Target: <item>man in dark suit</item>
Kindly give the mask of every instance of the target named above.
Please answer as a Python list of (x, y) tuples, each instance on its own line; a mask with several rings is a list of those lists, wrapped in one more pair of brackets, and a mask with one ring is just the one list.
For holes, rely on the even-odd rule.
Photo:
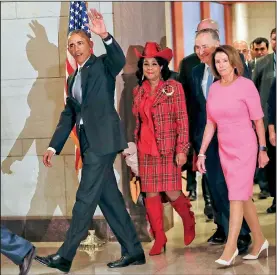
[[(192, 111), (196, 110), (194, 103), (191, 100), (191, 95), (194, 89), (195, 89), (192, 83), (192, 69), (201, 63), (199, 56), (199, 52), (190, 55), (186, 57), (181, 61), (179, 69), (180, 73), (179, 79), (183, 86), (185, 93), (187, 101), (187, 108), (189, 117), (190, 127), (192, 129), (194, 125), (199, 123), (193, 119)], [(211, 200), (212, 205), (214, 212), (214, 221), (217, 225), (217, 229), (215, 233), (208, 239), (208, 242), (214, 244), (223, 244), (226, 239), (226, 233), (221, 223), (221, 205), (219, 208), (215, 205), (220, 205), (220, 201), (214, 202), (220, 198), (216, 195), (211, 194)], [(196, 33), (202, 30), (209, 29), (215, 30), (218, 34), (219, 28), (217, 22), (211, 19), (204, 19), (198, 24)], [(208, 187), (215, 183), (210, 182), (209, 184), (205, 174), (204, 179), (204, 185), (202, 181), (204, 197), (208, 197), (209, 200), (208, 194), (206, 195), (205, 189), (210, 191), (210, 193), (213, 191)], [(243, 246), (246, 250), (250, 243), (250, 236), (243, 238), (239, 238), (239, 243), (243, 251)], [(247, 66), (244, 62), (244, 57), (241, 53), (240, 56), (244, 64), (244, 77), (250, 78)], [(193, 140), (194, 136), (193, 132), (190, 129), (190, 139)], [(223, 221), (225, 221), (225, 228), (228, 224), (228, 218), (224, 218)], [(225, 192), (227, 189), (225, 179), (223, 184)], [(206, 116), (206, 112), (203, 118), (204, 120)], [(206, 182), (206, 188), (204, 187)], [(228, 205), (225, 207), (229, 207), (229, 203)]]
[(51, 159), (54, 154), (60, 153), (73, 127), (76, 122), (83, 164), (81, 181), (76, 196), (76, 201), (72, 213), (72, 222), (67, 232), (65, 241), (56, 254), (45, 257), (36, 256), (36, 260), (49, 267), (56, 268), (64, 272), (69, 272), (73, 258), (81, 241), (87, 233), (95, 210), (98, 205), (121, 246), (122, 256), (119, 260), (107, 264), (110, 268), (123, 267), (132, 264), (139, 265), (145, 263), (145, 256), (132, 221), (126, 209), (123, 197), (118, 188), (113, 168), (113, 164), (117, 153), (128, 147), (118, 114), (115, 109), (114, 102), (115, 78), (122, 69), (125, 63), (125, 57), (120, 47), (115, 40), (106, 30), (102, 15), (92, 8), (88, 14), (92, 25), (86, 24), (92, 32), (100, 36), (108, 53), (97, 58), (91, 52), (92, 44), (84, 31), (80, 30), (72, 31), (68, 37), (68, 49), (78, 64), (78, 70), (68, 79), (68, 95), (64, 111), (61, 113), (61, 117), (48, 149), (44, 155), (43, 162), (47, 167), (51, 167)]
[[(190, 129), (192, 136), (192, 143), (197, 155), (200, 149), (206, 124), (206, 99), (209, 91), (209, 87), (214, 80), (210, 70), (210, 66), (212, 55), (216, 48), (220, 45), (218, 33), (214, 30), (210, 29), (205, 29), (200, 31), (196, 34), (195, 45), (195, 51), (200, 58), (202, 63), (193, 68), (191, 83), (192, 91), (189, 104), (192, 106), (191, 111), (191, 122)], [(227, 187), (221, 166), (218, 150), (218, 144), (217, 135), (215, 134), (208, 148), (207, 153), (206, 167), (207, 171), (206, 175), (209, 189), (216, 209), (216, 216), (217, 230), (215, 234), (209, 242), (214, 243), (223, 243), (228, 235), (229, 221), (229, 204)], [(251, 241), (250, 232), (249, 227), (244, 220), (238, 241), (238, 248), (241, 254), (246, 251)]]
[(267, 209), (267, 213), (276, 213), (276, 77), (275, 77), (271, 87), (269, 96), (268, 101), (268, 126), (267, 139), (268, 155), (270, 159), (269, 163), (266, 167), (266, 172), (268, 180), (270, 193), (273, 198), (273, 201), (271, 206)]
[[(273, 50), (273, 53), (265, 55), (266, 56), (261, 57), (257, 60), (255, 69), (253, 73), (253, 77), (252, 78), (254, 83), (260, 94), (262, 107), (264, 114), (264, 121), (265, 129), (267, 129), (268, 123), (268, 106), (267, 102), (268, 100), (270, 89), (276, 73), (276, 27), (271, 32), (270, 36), (271, 40), (271, 46)], [(257, 168), (256, 181), (259, 185), (261, 190), (259, 197), (260, 199), (264, 199), (270, 196), (268, 184), (268, 180), (265, 174), (265, 168)]]
[(4, 255), (17, 265), (19, 266), (20, 271), (19, 275), (27, 275), (29, 271), (32, 264), (33, 259), (35, 256), (36, 249), (35, 248), (30, 242), (15, 234), (10, 231), (5, 227), (1, 225), (1, 253)]

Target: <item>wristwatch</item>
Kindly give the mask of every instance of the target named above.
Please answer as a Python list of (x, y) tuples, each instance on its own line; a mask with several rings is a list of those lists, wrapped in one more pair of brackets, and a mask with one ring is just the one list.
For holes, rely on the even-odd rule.
[(105, 38), (103, 39), (101, 39), (105, 42), (109, 41), (112, 37), (110, 33), (107, 34), (109, 35)]
[(267, 151), (269, 149), (265, 146), (259, 146), (259, 151)]

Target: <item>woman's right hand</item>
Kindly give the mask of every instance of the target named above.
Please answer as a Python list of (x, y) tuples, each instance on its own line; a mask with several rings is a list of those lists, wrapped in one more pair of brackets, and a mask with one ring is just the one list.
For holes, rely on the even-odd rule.
[(196, 163), (196, 165), (198, 170), (201, 174), (205, 174), (206, 173), (205, 160), (206, 157), (200, 156), (199, 155)]

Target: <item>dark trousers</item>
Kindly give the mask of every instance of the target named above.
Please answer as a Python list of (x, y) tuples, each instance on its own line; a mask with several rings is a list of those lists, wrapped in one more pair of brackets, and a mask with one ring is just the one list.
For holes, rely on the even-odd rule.
[[(270, 160), (268, 164), (265, 168), (267, 178), (269, 187), (269, 190), (272, 197), (276, 199), (276, 147), (272, 146), (268, 139), (267, 138), (268, 156)], [(268, 136), (268, 133), (267, 134)]]
[[(207, 172), (206, 173), (206, 177), (207, 183), (211, 198), (214, 211), (214, 220), (217, 225), (223, 227), (226, 236), (228, 236), (229, 224), (230, 205), (228, 197), (228, 191), (226, 183), (222, 169), (219, 156), (218, 148), (218, 144), (217, 140), (213, 139), (210, 144), (206, 153), (207, 158), (205, 163)], [(239, 235), (246, 235), (250, 233), (250, 230), (245, 220), (243, 220), (242, 227)], [(201, 143), (197, 143), (195, 148), (198, 155), (200, 149)]]
[(99, 206), (106, 220), (122, 247), (122, 255), (127, 255), (134, 256), (144, 252), (139, 240), (133, 223), (126, 209), (124, 200), (122, 195), (118, 188), (113, 168), (113, 164), (117, 153), (100, 156), (93, 153), (90, 149), (86, 138), (84, 129), (81, 127), (79, 131), (79, 137), (83, 162), (81, 181), (76, 196), (76, 201), (72, 213), (72, 221), (70, 227), (67, 232), (65, 241), (58, 251), (58, 254), (71, 262), (75, 255), (80, 242), (87, 233), (93, 216), (97, 206)]
[(31, 249), (32, 248), (32, 244), (28, 241), (21, 237), (13, 233), (5, 227), (1, 225), (1, 253), (11, 260), (11, 261), (17, 265), (18, 265), (22, 264), (25, 257)]
[(186, 190), (189, 191), (196, 191), (197, 185), (196, 176), (196, 172), (191, 169), (193, 168), (189, 167), (187, 169), (187, 185)]
[(267, 192), (269, 191), (268, 180), (266, 174), (265, 168), (259, 168), (257, 167), (255, 171), (254, 182), (258, 184), (259, 186), (261, 191), (267, 191)]

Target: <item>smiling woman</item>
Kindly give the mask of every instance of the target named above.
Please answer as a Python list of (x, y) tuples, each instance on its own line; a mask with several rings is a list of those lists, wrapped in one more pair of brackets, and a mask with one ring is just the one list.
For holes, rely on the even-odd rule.
[(133, 112), (136, 119), (135, 140), (138, 150), (139, 175), (141, 180), (141, 188), (142, 192), (146, 193), (145, 204), (149, 221), (154, 233), (155, 242), (148, 255), (155, 255), (160, 254), (165, 247), (167, 240), (163, 226), (163, 210), (160, 192), (164, 193), (173, 207), (181, 217), (183, 221), (184, 231), (184, 241), (185, 245), (189, 245), (195, 238), (195, 224), (194, 213), (190, 210), (191, 206), (189, 201), (182, 192), (181, 177), (181, 167), (187, 162), (187, 154), (189, 149), (188, 134), (188, 120), (184, 92), (180, 83), (169, 78), (170, 74), (168, 64), (172, 58), (172, 50), (168, 48), (162, 50), (158, 44), (153, 42), (147, 42), (141, 55), (135, 48), (135, 53), (139, 57), (137, 74), (138, 83), (133, 92)]

